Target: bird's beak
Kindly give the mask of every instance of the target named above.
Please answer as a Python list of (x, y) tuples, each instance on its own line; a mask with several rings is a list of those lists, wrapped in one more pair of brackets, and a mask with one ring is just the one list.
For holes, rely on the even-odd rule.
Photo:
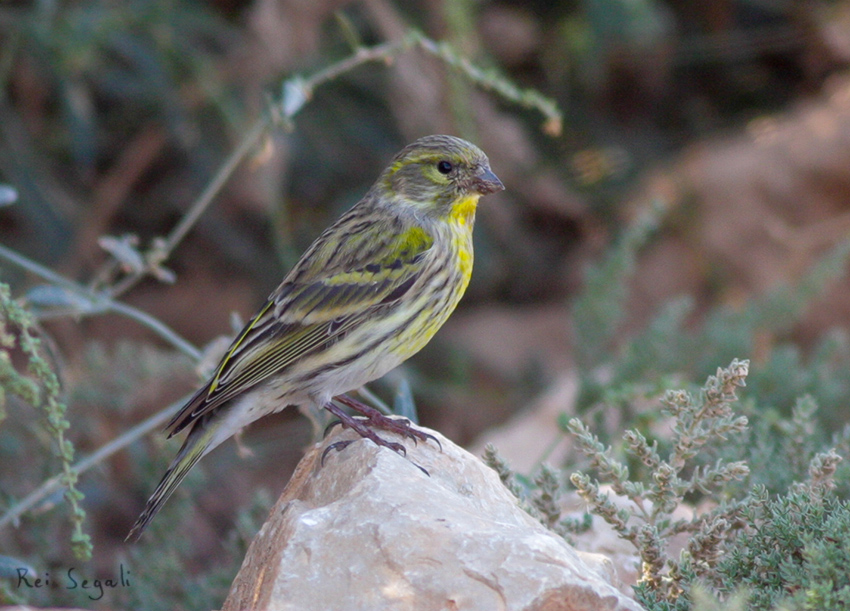
[(479, 172), (475, 177), (473, 182), (473, 186), (476, 191), (482, 195), (485, 195), (504, 190), (504, 186), (498, 177), (494, 174), (490, 168), (485, 166)]

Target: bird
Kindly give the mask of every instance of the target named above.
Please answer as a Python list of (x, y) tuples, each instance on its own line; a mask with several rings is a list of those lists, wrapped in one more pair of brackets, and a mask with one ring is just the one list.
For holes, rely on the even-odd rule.
[[(473, 229), (479, 197), (505, 189), (490, 167), (487, 155), (474, 144), (453, 136), (432, 135), (419, 138), (398, 152), (364, 196), (313, 242), (255, 315), (236, 336), (210, 377), (165, 427), (169, 438), (188, 428), (188, 435), (125, 540), (135, 542), (190, 470), (202, 457), (253, 421), (288, 407), (325, 408), (362, 436), (404, 455), (404, 446), (382, 439), (373, 429), (393, 430), (413, 440), (434, 438), (416, 429), (407, 421), (390, 418), (344, 394), (383, 376), (425, 346), (454, 310), (469, 284), (473, 266)], [(359, 410), (366, 418), (351, 418), (337, 403)], [(347, 443), (334, 445), (340, 451)]]

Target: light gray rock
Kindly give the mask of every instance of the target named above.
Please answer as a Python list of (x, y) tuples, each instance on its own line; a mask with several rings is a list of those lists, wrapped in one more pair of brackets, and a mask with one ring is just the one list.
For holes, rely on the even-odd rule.
[[(321, 467), (321, 455), (328, 443), (354, 438), (353, 432), (338, 430), (307, 453), (251, 546), (223, 607), (223, 611), (310, 611), (428, 611), (433, 610), (638, 611), (642, 608), (609, 583), (609, 563), (588, 554), (589, 565), (575, 550), (520, 509), (497, 475), (477, 458), (432, 430), (442, 445), (406, 442), (409, 460), (362, 439), (339, 452), (332, 450)], [(411, 461), (430, 472), (425, 476)]]

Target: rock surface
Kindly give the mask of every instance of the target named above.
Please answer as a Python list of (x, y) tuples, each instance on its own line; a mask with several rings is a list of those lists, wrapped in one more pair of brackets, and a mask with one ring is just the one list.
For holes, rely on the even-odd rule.
[[(343, 610), (347, 611), (418, 610), (638, 611), (642, 608), (609, 583), (609, 563), (593, 555), (583, 556), (524, 512), (492, 471), (475, 457), (431, 430), (443, 446), (441, 452), (433, 442), (415, 445), (407, 441), (408, 459), (361, 439), (340, 452), (330, 451), (322, 467), (320, 458), (327, 444), (356, 437), (351, 431), (338, 430), (308, 452), (252, 544), (224, 604), (223, 611)], [(431, 473), (426, 476), (416, 465)]]

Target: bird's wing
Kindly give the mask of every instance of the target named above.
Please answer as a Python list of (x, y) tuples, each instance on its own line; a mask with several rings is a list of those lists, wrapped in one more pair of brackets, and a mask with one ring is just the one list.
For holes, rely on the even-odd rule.
[(366, 227), (356, 233), (330, 239), (334, 234), (329, 230), (313, 244), (255, 317), (247, 324), (231, 345), (211, 379), (199, 389), (167, 426), (172, 435), (304, 356), (331, 345), (352, 329), (370, 320), (374, 309), (400, 299), (420, 277), (424, 256), (433, 244), (433, 238), (419, 227), (393, 231), (391, 227)]

